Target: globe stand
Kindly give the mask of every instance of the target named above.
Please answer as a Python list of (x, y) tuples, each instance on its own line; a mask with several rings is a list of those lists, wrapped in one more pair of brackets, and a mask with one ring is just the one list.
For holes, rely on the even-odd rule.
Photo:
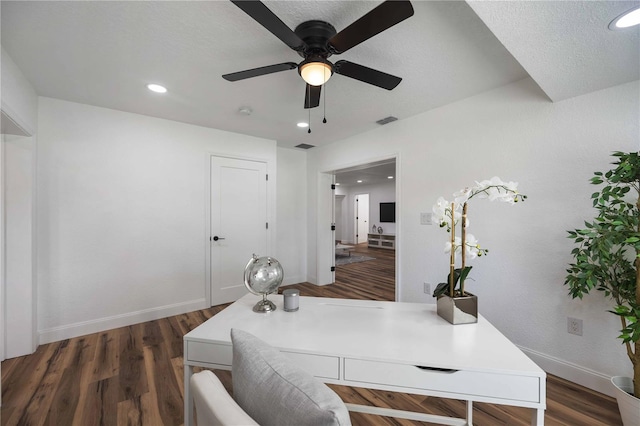
[(281, 265), (275, 258), (269, 257), (259, 257), (254, 253), (245, 268), (244, 275), (244, 282), (245, 286), (250, 293), (260, 296), (262, 296), (262, 300), (257, 303), (252, 309), (255, 313), (268, 313), (276, 310), (276, 305), (267, 299), (268, 294), (277, 293), (278, 288), (282, 282), (284, 272)]
[(257, 313), (266, 313), (271, 312), (276, 310), (276, 305), (272, 302), (267, 299), (267, 295), (263, 293), (263, 299), (256, 304), (253, 308), (253, 311)]

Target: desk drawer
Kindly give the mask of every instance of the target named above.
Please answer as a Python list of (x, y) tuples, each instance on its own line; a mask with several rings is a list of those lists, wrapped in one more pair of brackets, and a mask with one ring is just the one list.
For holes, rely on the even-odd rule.
[(189, 341), (187, 345), (187, 360), (193, 362), (206, 363), (230, 366), (232, 365), (232, 346), (230, 345)]
[(402, 388), (418, 389), (441, 392), (517, 401), (540, 402), (540, 379), (536, 377), (466, 371), (438, 371), (422, 369), (415, 366), (380, 362), (349, 359), (345, 359), (345, 369), (344, 376), (346, 381), (360, 382)]
[[(286, 351), (281, 352), (290, 359), (293, 363), (314, 376), (322, 378), (339, 379), (339, 357), (326, 356)], [(232, 346), (220, 344), (189, 341), (187, 349), (187, 358), (189, 362), (193, 362), (231, 366), (233, 358)]]
[(316, 355), (305, 353), (301, 353), (282, 351), (282, 353), (292, 360), (295, 365), (308, 372), (312, 375), (320, 378), (339, 379), (339, 357)]

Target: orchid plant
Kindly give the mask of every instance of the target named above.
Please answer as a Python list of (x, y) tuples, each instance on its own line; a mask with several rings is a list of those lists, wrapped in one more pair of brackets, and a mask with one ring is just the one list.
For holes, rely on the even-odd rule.
[[(488, 254), (488, 250), (480, 246), (475, 236), (466, 232), (469, 223), (467, 215), (468, 202), (474, 198), (495, 200), (511, 204), (526, 200), (527, 196), (519, 193), (517, 189), (518, 183), (514, 182), (503, 182), (499, 177), (494, 177), (489, 180), (478, 182), (472, 187), (467, 187), (453, 194), (454, 199), (451, 203), (440, 196), (433, 208), (434, 219), (441, 228), (445, 228), (451, 235), (451, 239), (445, 243), (445, 253), (450, 253), (450, 271), (447, 282), (441, 283), (435, 288), (433, 296), (438, 297), (448, 292), (450, 297), (465, 296), (464, 282), (472, 267), (466, 265), (467, 256), (470, 260)], [(461, 254), (461, 268), (455, 268), (455, 254)], [(455, 237), (455, 229), (459, 223), (461, 227), (461, 237)], [(459, 282), (459, 290), (455, 289)]]

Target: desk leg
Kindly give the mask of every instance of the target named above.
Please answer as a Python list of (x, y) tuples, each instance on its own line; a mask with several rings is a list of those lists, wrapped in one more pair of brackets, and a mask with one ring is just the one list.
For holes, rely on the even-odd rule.
[(193, 402), (190, 393), (190, 379), (193, 373), (193, 366), (184, 364), (184, 426), (190, 426), (194, 424), (193, 419)]
[(472, 401), (467, 401), (467, 415), (466, 417), (468, 426), (472, 426), (473, 422), (473, 405)]
[(534, 409), (534, 410), (532, 414), (532, 423), (531, 421), (532, 426), (543, 426), (544, 424), (544, 416), (545, 410), (543, 409)]

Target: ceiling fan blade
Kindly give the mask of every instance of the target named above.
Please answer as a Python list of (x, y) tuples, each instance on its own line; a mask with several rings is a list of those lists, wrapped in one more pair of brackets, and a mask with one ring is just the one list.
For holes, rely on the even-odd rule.
[(371, 68), (369, 68), (358, 64), (343, 60), (340, 60), (334, 64), (334, 72), (357, 80), (383, 88), (389, 90), (394, 89), (403, 79)]
[(302, 50), (306, 45), (302, 39), (297, 35), (285, 24), (264, 4), (260, 1), (256, 0), (232, 0), (230, 1), (242, 10), (269, 31), (291, 48), (297, 51)]
[(321, 86), (312, 86), (307, 83), (305, 90), (305, 100), (304, 107), (305, 109), (318, 107), (320, 102)]
[(291, 62), (287, 62), (289, 63), (284, 63), (261, 67), (237, 72), (223, 75), (222, 77), (226, 80), (231, 81), (236, 81), (259, 76), (277, 72), (289, 70), (297, 68), (298, 64)]
[(413, 15), (414, 11), (410, 1), (405, 1), (387, 0), (335, 35), (329, 41), (329, 46), (337, 55), (346, 51), (381, 32), (397, 24)]

